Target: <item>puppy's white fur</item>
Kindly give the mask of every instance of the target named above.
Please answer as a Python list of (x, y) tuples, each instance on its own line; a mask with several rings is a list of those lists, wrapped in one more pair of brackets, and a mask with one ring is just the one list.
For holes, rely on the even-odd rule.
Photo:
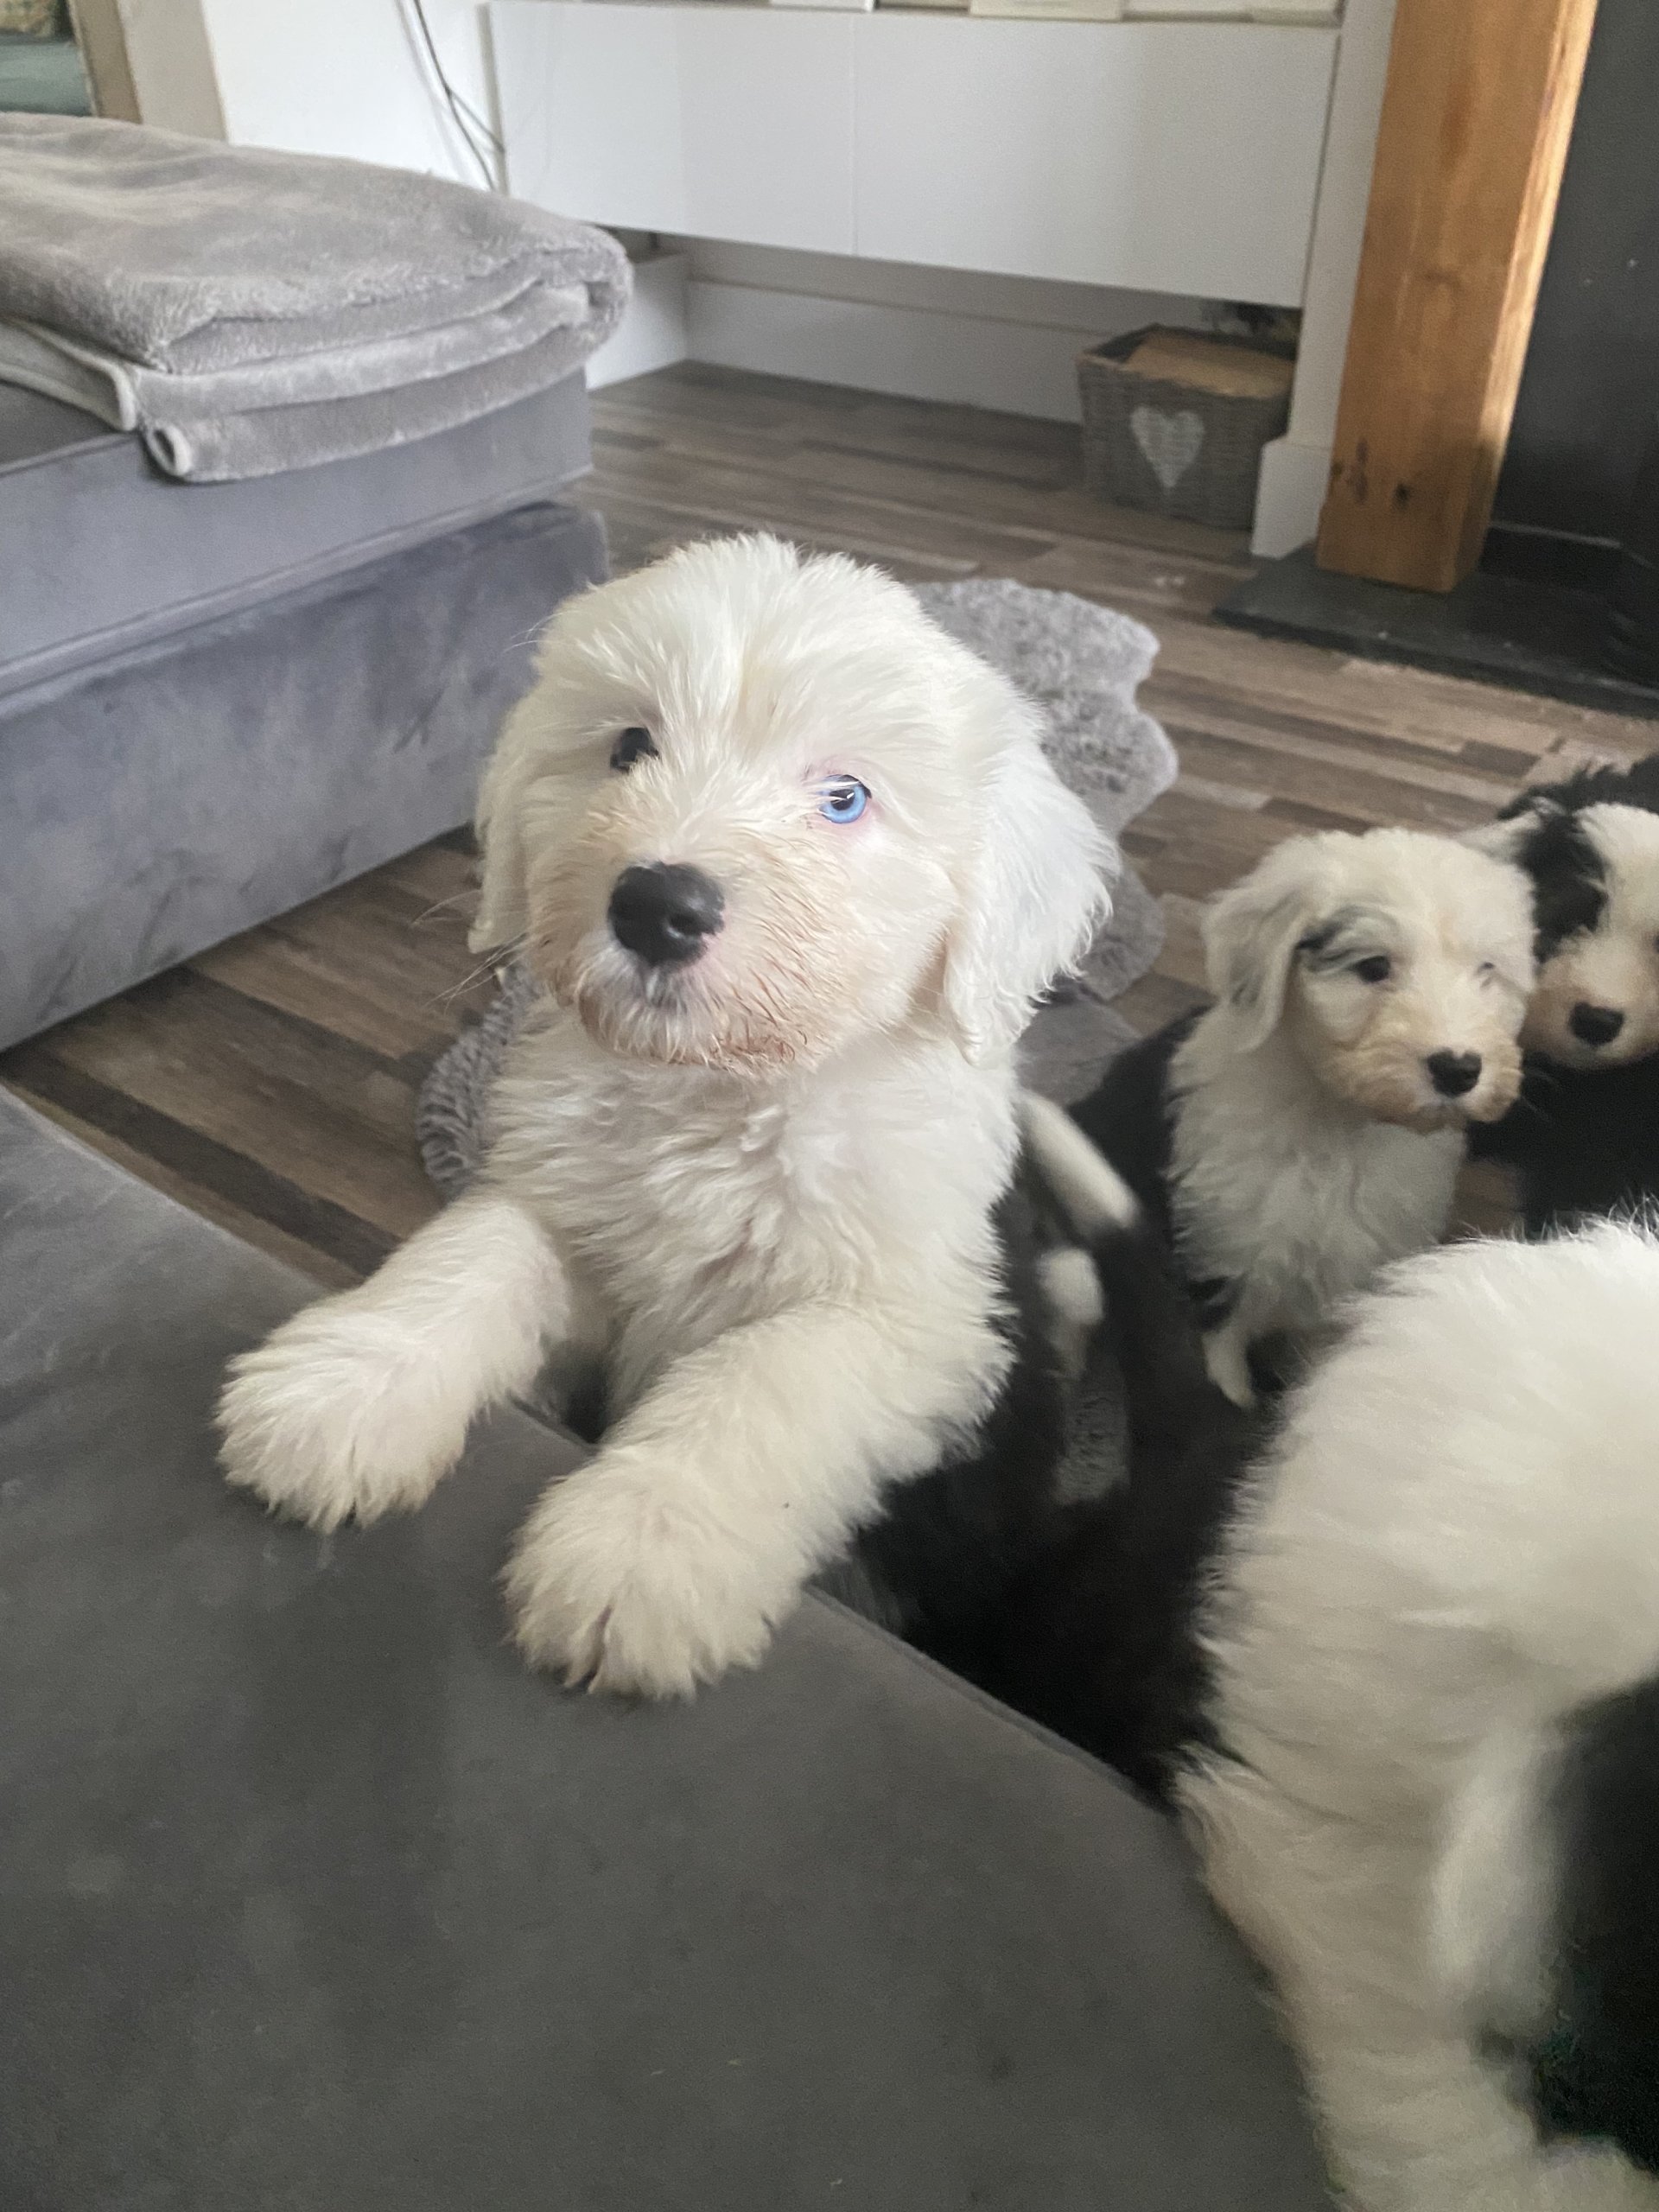
[[(922, 1470), (986, 1408), (1004, 1373), (990, 1215), (1015, 1153), (1014, 1044), (1039, 993), (1080, 951), (1104, 908), (1100, 833), (1043, 760), (1034, 713), (1000, 677), (938, 629), (904, 588), (841, 557), (804, 559), (773, 540), (702, 544), (567, 605), (543, 639), (537, 684), (505, 729), (480, 802), (486, 873), (475, 944), (519, 944), (552, 995), (517, 1047), (493, 1104), (497, 1135), (480, 1183), (360, 1287), (304, 1313), (236, 1367), (220, 1411), (229, 1478), (320, 1527), (423, 1501), (481, 1409), (528, 1386), (549, 1351), (587, 1347), (605, 1360), (612, 1426), (594, 1461), (547, 1492), (524, 1531), (507, 1581), (518, 1641), (533, 1661), (611, 1688), (668, 1694), (756, 1659), (809, 1576), (874, 1509), (883, 1484)], [(609, 893), (624, 868), (657, 861), (696, 865), (721, 885), (726, 922), (696, 962), (648, 969), (608, 929)], [(836, 824), (819, 811), (817, 787), (847, 775), (873, 794), (863, 819)], [(620, 774), (610, 764), (619, 732), (641, 728), (656, 748)]]
[[(1514, 1099), (1520, 1078), (1519, 1033), (1532, 976), (1530, 890), (1519, 869), (1450, 840), (1400, 830), (1327, 834), (1287, 841), (1208, 912), (1205, 939), (1217, 1005), (1201, 1018), (1171, 1063), (1173, 1216), (1188, 1276), (1236, 1286), (1227, 1318), (1205, 1338), (1206, 1361), (1217, 1383), (1240, 1404), (1250, 1402), (1249, 1346), (1274, 1332), (1313, 1332), (1385, 1263), (1435, 1243), (1446, 1229), (1468, 1119), (1495, 1120)], [(1452, 1101), (1436, 1094), (1426, 1062), (1438, 1052), (1480, 1056), (1479, 1081)], [(1359, 970), (1384, 963), (1386, 977), (1368, 982)]]
[(1210, 1637), (1221, 1753), (1204, 1756), (1183, 1791), (1217, 1896), (1275, 1976), (1326, 2126), (1338, 2179), (1360, 2212), (1656, 2212), (1659, 2186), (1610, 2147), (1545, 2141), (1478, 2044), (1479, 2031), (1535, 2024), (1554, 1869), (1543, 1795), (1555, 1731), (1573, 1709), (1659, 1671), (1659, 1417), (1651, 1382), (1659, 1318), (1659, 1243), (1630, 1228), (1604, 1225), (1580, 1237), (1542, 1244), (1465, 1243), (1408, 1262), (1359, 1312), (1352, 1333), (1306, 1385), (1245, 1505), (1219, 1569)]
[[(1128, 1231), (1141, 1220), (1141, 1208), (1128, 1188), (1065, 1109), (1039, 1093), (1024, 1092), (1020, 1100), (1020, 1122), (1027, 1153), (1064, 1211), (1072, 1233), (1094, 1240), (1111, 1230)], [(1091, 1253), (1081, 1245), (1057, 1244), (1042, 1253), (1038, 1271), (1049, 1310), (1050, 1336), (1063, 1370), (1073, 1382), (1082, 1378), (1090, 1345), (1106, 1313), (1102, 1287)]]

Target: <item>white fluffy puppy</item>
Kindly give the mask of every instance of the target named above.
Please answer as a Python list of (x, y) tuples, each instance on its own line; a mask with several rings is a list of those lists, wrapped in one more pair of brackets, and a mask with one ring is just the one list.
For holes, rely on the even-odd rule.
[(1143, 1199), (1165, 1216), (1205, 1324), (1205, 1361), (1218, 1384), (1241, 1405), (1251, 1402), (1250, 1348), (1266, 1338), (1314, 1332), (1384, 1264), (1435, 1243), (1445, 1231), (1469, 1122), (1497, 1120), (1516, 1098), (1521, 1075), (1520, 1032), (1533, 975), (1530, 887), (1520, 869), (1446, 837), (1393, 829), (1288, 839), (1208, 911), (1204, 931), (1214, 1007), (1160, 1033), (1113, 1064), (1099, 1089), (1073, 1109), (1077, 1121)]
[(1344, 2198), (1364, 2212), (1655, 2212), (1659, 2206), (1659, 1240), (1605, 1224), (1580, 1236), (1539, 1244), (1465, 1243), (1402, 1266), (1292, 1403), (1286, 1432), (1245, 1479), (1233, 1531), (1211, 1564), (1209, 1751), (1182, 1786), (1217, 1896), (1275, 1976), (1324, 2117)]
[(475, 1414), (530, 1384), (550, 1352), (586, 1350), (603, 1359), (611, 1427), (594, 1461), (547, 1491), (523, 1533), (507, 1582), (519, 1645), (532, 1661), (612, 1689), (672, 1694), (758, 1657), (806, 1578), (875, 1512), (884, 1484), (925, 1470), (987, 1412), (1007, 1365), (992, 1212), (1016, 1155), (1013, 1046), (1039, 994), (1080, 952), (1104, 908), (1100, 833), (1044, 761), (1035, 711), (879, 573), (753, 537), (699, 545), (566, 604), (543, 640), (536, 685), (505, 727), (480, 797), (484, 893), (474, 944), (519, 946), (550, 991), (549, 1010), (518, 1045), (493, 1104), (497, 1138), (480, 1183), (357, 1288), (313, 1306), (236, 1364), (219, 1414), (229, 1479), (320, 1528), (421, 1503), (458, 1454)]

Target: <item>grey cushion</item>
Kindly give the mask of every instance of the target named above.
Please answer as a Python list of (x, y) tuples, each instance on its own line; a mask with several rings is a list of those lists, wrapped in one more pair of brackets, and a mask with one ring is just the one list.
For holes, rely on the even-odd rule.
[(0, 820), (7, 824), (3, 931), (0, 929), (0, 1046), (10, 1043), (465, 822), (472, 812), (478, 774), (505, 714), (529, 683), (532, 639), (566, 593), (605, 574), (604, 533), (594, 518), (559, 505), (524, 507), (0, 698)]
[(183, 485), (156, 471), (136, 435), (110, 429), (89, 415), (17, 385), (0, 387), (0, 694), (183, 626), (238, 608), (552, 493), (588, 467), (588, 409), (580, 371), (545, 391), (448, 431), (324, 467), (225, 484)]
[(531, 1678), (504, 1645), (495, 1581), (514, 1523), (570, 1450), (517, 1414), (493, 1421), (423, 1516), (324, 1541), (266, 1520), (215, 1479), (207, 1424), (220, 1365), (306, 1294), (296, 1277), (113, 1171), (0, 1096), (0, 2202), (26, 2212), (779, 2212), (800, 2205), (871, 2212), (1300, 2212), (1325, 2202), (1291, 2071), (1243, 1961), (1198, 1896), (1175, 1834), (1105, 1776), (826, 1603), (810, 1600), (763, 1669), (673, 1710), (632, 1710)]

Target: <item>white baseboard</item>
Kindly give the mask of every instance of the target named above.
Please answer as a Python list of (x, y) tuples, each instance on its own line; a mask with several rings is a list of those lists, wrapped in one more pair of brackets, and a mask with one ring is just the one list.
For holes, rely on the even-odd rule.
[(699, 279), (694, 276), (686, 289), (690, 359), (894, 395), (958, 404), (1063, 421), (1079, 418), (1074, 359), (1083, 346), (1118, 334), (1108, 327), (1077, 328), (811, 295)]
[(1262, 451), (1251, 551), (1260, 558), (1279, 558), (1315, 537), (1329, 479), (1332, 448), (1328, 444), (1305, 444), (1287, 435), (1269, 443)]
[(590, 391), (682, 361), (688, 356), (687, 286), (688, 257), (675, 251), (641, 259), (633, 264), (634, 293), (620, 327), (587, 362), (587, 382)]

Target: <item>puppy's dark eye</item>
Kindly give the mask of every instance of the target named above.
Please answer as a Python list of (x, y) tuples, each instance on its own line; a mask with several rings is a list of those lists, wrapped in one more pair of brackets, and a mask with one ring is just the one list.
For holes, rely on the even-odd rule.
[(632, 726), (620, 732), (613, 742), (610, 756), (610, 766), (613, 771), (626, 772), (641, 758), (658, 757), (658, 748), (649, 730), (641, 726)]
[(1377, 984), (1388, 980), (1392, 971), (1392, 963), (1388, 956), (1378, 955), (1367, 957), (1355, 963), (1351, 972), (1358, 979), (1369, 984)]

